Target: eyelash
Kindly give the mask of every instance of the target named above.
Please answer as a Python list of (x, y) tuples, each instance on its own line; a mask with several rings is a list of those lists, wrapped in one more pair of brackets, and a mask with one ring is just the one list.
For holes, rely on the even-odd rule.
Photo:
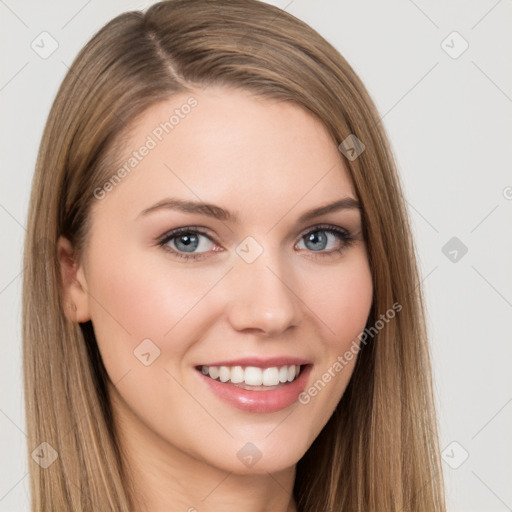
[[(188, 254), (177, 251), (167, 246), (170, 241), (184, 234), (196, 234), (203, 235), (211, 241), (217, 243), (208, 234), (199, 228), (191, 226), (176, 229), (162, 235), (157, 241), (158, 245), (164, 250), (179, 258), (186, 260), (200, 260), (207, 256), (211, 251), (196, 254), (192, 253)], [(307, 235), (318, 232), (327, 232), (338, 236), (344, 244), (338, 249), (332, 250), (328, 252), (319, 252), (311, 251), (315, 258), (331, 257), (339, 254), (352, 245), (356, 241), (347, 230), (331, 225), (318, 225), (300, 235), (300, 240), (304, 239)]]

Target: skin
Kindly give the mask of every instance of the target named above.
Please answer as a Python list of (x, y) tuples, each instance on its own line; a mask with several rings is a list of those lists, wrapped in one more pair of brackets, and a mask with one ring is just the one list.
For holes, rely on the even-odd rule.
[[(92, 321), (100, 351), (110, 379), (109, 388), (118, 436), (127, 458), (140, 510), (163, 511), (296, 511), (292, 493), (296, 464), (328, 421), (348, 384), (357, 358), (352, 359), (307, 405), (298, 403), (274, 413), (251, 413), (238, 410), (211, 393), (194, 366), (234, 357), (293, 355), (311, 360), (314, 365), (306, 387), (318, 380), (364, 329), (370, 311), (373, 290), (366, 248), (361, 232), (361, 217), (359, 209), (339, 210), (300, 224), (297, 219), (305, 211), (345, 197), (357, 198), (343, 158), (321, 122), (297, 105), (258, 98), (245, 91), (212, 88), (176, 96), (147, 110), (135, 125), (125, 145), (126, 155), (140, 147), (155, 128), (192, 95), (199, 103), (103, 200), (94, 199), (90, 239), (82, 258), (76, 259), (66, 238), (58, 241), (66, 301), (78, 307), (68, 312), (71, 321)], [(207, 256), (197, 261), (181, 259), (167, 252), (154, 240), (173, 228), (199, 226), (212, 237), (201, 236), (196, 252)], [(240, 215), (240, 224), (165, 208), (143, 216), (140, 212), (170, 196), (213, 203)], [(349, 231), (355, 240), (349, 247), (336, 235), (321, 231), (328, 240), (324, 250), (304, 241), (303, 236), (325, 222)], [(263, 247), (263, 253), (250, 265), (237, 254), (236, 247), (249, 235)], [(134, 356), (134, 349), (148, 337), (160, 349), (160, 355), (147, 367)], [(261, 459), (250, 468), (242, 463), (236, 453), (249, 441), (261, 452)], [(166, 245), (179, 251), (178, 238)]]

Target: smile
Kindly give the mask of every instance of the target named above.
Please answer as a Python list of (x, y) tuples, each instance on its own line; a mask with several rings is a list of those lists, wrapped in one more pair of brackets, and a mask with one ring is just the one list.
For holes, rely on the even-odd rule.
[(284, 365), (279, 367), (275, 366), (266, 368), (262, 368), (251, 366), (244, 367), (240, 366), (201, 366), (201, 373), (215, 380), (219, 379), (223, 383), (228, 382), (235, 384), (244, 384), (248, 386), (261, 388), (278, 386), (281, 383), (293, 382), (299, 375), (301, 367), (300, 365)]
[(245, 366), (197, 366), (196, 370), (199, 377), (216, 399), (220, 399), (224, 402), (242, 411), (254, 413), (270, 413), (284, 409), (298, 402), (298, 396), (304, 391), (313, 364), (289, 365), (265, 367)]

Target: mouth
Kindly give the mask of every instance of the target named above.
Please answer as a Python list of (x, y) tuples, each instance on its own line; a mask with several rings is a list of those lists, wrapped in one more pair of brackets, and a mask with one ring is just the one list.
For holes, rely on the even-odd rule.
[(252, 366), (202, 366), (196, 367), (202, 374), (211, 379), (220, 381), (222, 383), (230, 383), (241, 389), (260, 391), (266, 391), (280, 388), (296, 380), (306, 365), (286, 365), (263, 368)]
[(246, 412), (259, 413), (266, 413), (275, 412), (286, 408), (297, 402), (298, 396), (304, 391), (313, 364), (296, 364), (265, 367), (249, 366), (228, 366), (224, 365), (218, 366), (211, 366), (201, 365), (195, 367), (198, 375), (207, 388), (215, 397), (236, 408)]

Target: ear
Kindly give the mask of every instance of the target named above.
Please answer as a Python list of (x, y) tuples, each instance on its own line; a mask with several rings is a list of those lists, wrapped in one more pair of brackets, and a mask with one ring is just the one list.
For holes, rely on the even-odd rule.
[(58, 240), (57, 245), (57, 256), (60, 268), (61, 282), (63, 293), (63, 300), (66, 318), (75, 323), (85, 322), (91, 319), (90, 314), (88, 290), (88, 286), (85, 277), (83, 265), (77, 263), (72, 245), (67, 238), (61, 236)]

